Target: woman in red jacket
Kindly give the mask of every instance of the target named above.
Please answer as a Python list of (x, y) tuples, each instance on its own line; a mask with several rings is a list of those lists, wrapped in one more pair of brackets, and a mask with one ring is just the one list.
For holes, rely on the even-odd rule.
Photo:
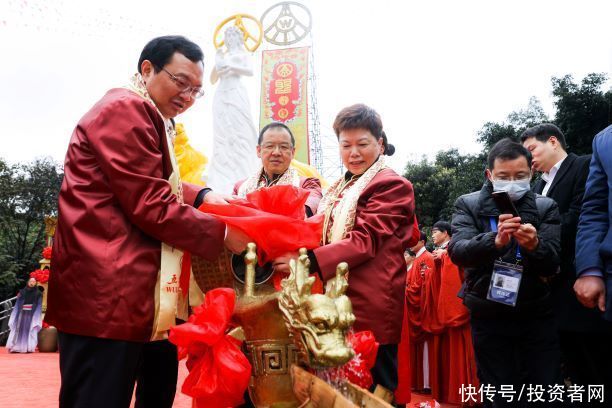
[[(337, 116), (334, 123), (334, 130), (338, 137), (341, 157), (347, 172), (328, 189), (319, 206), (318, 212), (325, 214), (322, 246), (310, 252), (311, 272), (317, 272), (324, 281), (334, 278), (337, 264), (346, 261), (349, 266), (349, 287), (347, 293), (352, 302), (356, 321), (354, 325), (355, 331), (372, 330), (380, 346), (376, 362), (372, 372), (374, 382), (393, 392), (397, 386), (397, 346), (400, 341), (405, 299), (406, 268), (403, 253), (409, 247), (413, 232), (414, 212), (414, 197), (411, 183), (386, 166), (384, 156), (394, 154), (394, 146), (388, 144), (379, 114), (363, 103), (344, 108)], [(289, 256), (275, 260), (276, 268), (286, 269)]]

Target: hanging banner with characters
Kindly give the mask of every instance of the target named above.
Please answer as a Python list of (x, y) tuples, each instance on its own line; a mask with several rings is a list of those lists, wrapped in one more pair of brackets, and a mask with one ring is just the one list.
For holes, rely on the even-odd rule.
[(260, 115), (260, 129), (269, 123), (275, 121), (284, 123), (291, 129), (296, 141), (296, 152), (295, 159), (303, 163), (310, 163), (308, 132), (308, 104), (307, 91), (309, 46), (299, 48), (293, 48), (263, 51), (262, 62), (262, 85)]

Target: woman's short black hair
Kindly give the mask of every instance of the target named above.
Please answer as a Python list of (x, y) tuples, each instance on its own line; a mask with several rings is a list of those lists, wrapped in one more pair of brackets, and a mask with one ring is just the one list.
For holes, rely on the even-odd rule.
[(183, 55), (193, 62), (203, 62), (204, 55), (200, 47), (193, 42), (182, 36), (161, 36), (153, 39), (146, 44), (141, 53), (138, 63), (138, 72), (141, 73), (141, 65), (144, 60), (149, 60), (153, 65), (155, 72), (159, 72), (163, 67), (169, 63), (175, 51)]
[(387, 136), (383, 130), (382, 120), (380, 116), (375, 110), (364, 104), (355, 104), (341, 110), (336, 117), (333, 126), (334, 131), (338, 137), (343, 130), (362, 129), (366, 129), (378, 140), (383, 139), (384, 150), (384, 154), (390, 156), (394, 154), (395, 150), (394, 145), (388, 143)]
[(290, 128), (288, 126), (281, 122), (271, 122), (262, 128), (259, 134), (258, 141), (258, 145), (261, 145), (265, 132), (270, 129), (281, 128), (286, 130), (289, 134), (291, 139), (291, 143), (294, 148), (295, 146), (295, 139)]
[(532, 160), (532, 155), (523, 145), (509, 138), (504, 138), (493, 145), (489, 152), (487, 161), (488, 169), (493, 170), (495, 159), (501, 159), (502, 161), (509, 160), (513, 160), (523, 156), (526, 158), (529, 168), (531, 168)]

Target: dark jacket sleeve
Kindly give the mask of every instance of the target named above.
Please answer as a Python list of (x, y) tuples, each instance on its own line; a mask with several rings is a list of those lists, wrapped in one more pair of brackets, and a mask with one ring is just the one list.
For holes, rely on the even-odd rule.
[(163, 123), (154, 108), (144, 101), (124, 97), (110, 105), (91, 122), (86, 130), (94, 153), (101, 170), (108, 180), (110, 188), (127, 218), (142, 231), (158, 240), (185, 250), (208, 259), (215, 259), (223, 248), (224, 224), (211, 216), (200, 212), (191, 206), (180, 204), (172, 193), (170, 183), (163, 178), (162, 162), (163, 158), (160, 146), (162, 142)]
[(476, 205), (476, 200), (469, 200), (467, 196), (460, 196), (455, 203), (455, 209), (452, 218), (452, 237), (449, 245), (448, 252), (453, 263), (462, 267), (477, 267), (487, 262), (491, 262), (505, 253), (508, 248), (497, 249), (495, 245), (496, 232), (483, 232), (479, 225), (479, 221), (474, 215), (474, 209), (468, 208), (472, 201)]
[(581, 156), (576, 160), (577, 168), (577, 173), (572, 190), (572, 195), (570, 205), (568, 211), (561, 215), (561, 223), (562, 237), (565, 239), (575, 240), (576, 233), (585, 190), (585, 187), (589, 172), (589, 156)]
[(547, 201), (545, 210), (538, 228), (537, 232), (539, 243), (535, 250), (531, 252), (522, 249), (521, 253), (524, 259), (524, 264), (529, 267), (529, 270), (543, 276), (549, 276), (555, 274), (558, 269), (560, 261), (560, 217), (557, 204), (552, 199), (544, 197), (538, 197), (537, 200), (543, 200)]
[(593, 153), (590, 164), (589, 174), (587, 179), (582, 209), (579, 221), (576, 243), (576, 270), (577, 276), (588, 269), (597, 268), (603, 271), (604, 267), (599, 250), (609, 230), (608, 195), (609, 195), (608, 178), (601, 161), (598, 149), (598, 139), (604, 135), (603, 131), (593, 140)]

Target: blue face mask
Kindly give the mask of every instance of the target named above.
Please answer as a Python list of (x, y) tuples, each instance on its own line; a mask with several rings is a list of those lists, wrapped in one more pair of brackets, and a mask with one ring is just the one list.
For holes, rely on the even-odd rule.
[(525, 179), (517, 180), (491, 180), (493, 185), (493, 189), (495, 192), (502, 191), (506, 192), (509, 196), (512, 201), (517, 201), (521, 199), (530, 189), (530, 177)]

